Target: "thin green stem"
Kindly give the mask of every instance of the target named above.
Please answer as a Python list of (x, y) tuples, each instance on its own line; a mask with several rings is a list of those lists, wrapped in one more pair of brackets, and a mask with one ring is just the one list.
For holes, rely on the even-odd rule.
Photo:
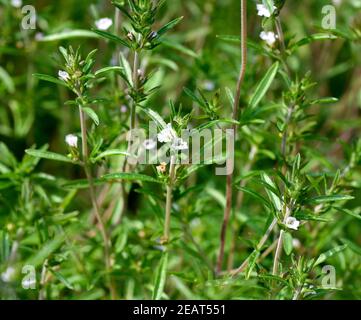
[(175, 177), (176, 161), (176, 157), (173, 155), (171, 158), (169, 176), (169, 181), (167, 185), (166, 203), (165, 216), (164, 229), (163, 242), (166, 243), (169, 241), (170, 237), (170, 232), (171, 214), (173, 195), (173, 189)]
[[(130, 129), (128, 138), (128, 142), (127, 153), (130, 154), (131, 150), (133, 135), (133, 131), (136, 127), (136, 111), (137, 103), (134, 99), (131, 106), (130, 121)], [(136, 92), (138, 89), (139, 77), (138, 73), (140, 62), (139, 56), (139, 52), (135, 50), (134, 54), (133, 69), (132, 71), (133, 89)], [(116, 222), (116, 224), (120, 224), (122, 217), (123, 217), (127, 207), (127, 192), (125, 186), (126, 182), (124, 181), (121, 186), (122, 195), (123, 199), (123, 209), (119, 221)], [(123, 168), (123, 172), (127, 172), (129, 170), (128, 165), (128, 157), (126, 157), (124, 161)]]
[(88, 162), (89, 154), (88, 148), (87, 135), (86, 120), (84, 112), (81, 105), (79, 105), (79, 112), (81, 129), (82, 143), (82, 151), (84, 167), (85, 174), (89, 184), (89, 188), (90, 196), (93, 207), (103, 240), (104, 244), (104, 255), (107, 277), (109, 283), (109, 287), (112, 299), (116, 299), (116, 291), (115, 286), (111, 279), (110, 275), (111, 269), (111, 265), (110, 248), (111, 246), (109, 237), (108, 237), (104, 223), (100, 214), (100, 210), (97, 202), (96, 197), (93, 178), (91, 173), (91, 169)]

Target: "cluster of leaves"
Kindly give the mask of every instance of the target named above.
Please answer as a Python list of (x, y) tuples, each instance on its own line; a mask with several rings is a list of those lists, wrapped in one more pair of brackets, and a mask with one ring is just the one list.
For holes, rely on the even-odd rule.
[[(108, 278), (114, 281), (118, 298), (189, 299), (322, 299), (360, 299), (361, 154), (360, 123), (361, 100), (359, 93), (361, 21), (356, 9), (361, 7), (357, 0), (342, 4), (336, 30), (322, 30), (322, 7), (329, 1), (260, 1), (274, 14), (269, 18), (257, 17), (256, 2), (247, 1), (249, 18), (248, 67), (241, 93), (239, 118), (232, 121), (233, 92), (240, 63), (238, 1), (184, 1), (118, 0), (104, 9), (103, 1), (82, 2), (70, 0), (45, 7), (36, 5), (38, 17), (37, 30), (18, 30), (23, 14), (6, 0), (0, 0), (0, 18), (6, 21), (0, 33), (0, 298), (93, 299), (109, 298)], [(226, 242), (226, 262), (222, 274), (214, 273), (223, 211), (226, 204), (225, 177), (214, 175), (214, 165), (177, 165), (172, 179), (170, 166), (141, 165), (125, 170), (128, 129), (134, 126), (145, 127), (149, 120), (154, 120), (162, 131), (170, 123), (179, 136), (182, 129), (226, 128), (237, 124), (238, 132), (235, 147), (235, 178), (233, 182), (234, 206)], [(64, 136), (73, 132), (80, 138), (78, 107), (93, 121), (88, 124), (89, 164), (93, 178), (90, 183), (81, 169), (84, 165), (82, 151), (67, 148)], [(110, 242), (111, 271), (104, 268), (104, 247), (88, 192), (93, 183)], [(284, 49), (280, 41), (271, 47), (258, 39), (262, 29), (276, 30), (274, 25), (278, 20), (285, 31)], [(114, 12), (122, 28), (115, 24), (112, 32), (90, 28), (89, 15), (95, 19)], [(162, 242), (165, 203), (169, 191), (173, 193), (171, 211), (171, 237), (167, 243)], [(21, 286), (23, 268), (28, 265), (36, 268), (36, 290), (26, 290)], [(336, 271), (336, 282), (326, 287), (322, 283), (324, 265), (332, 265)], [(278, 272), (273, 273), (275, 248), (280, 238), (283, 252), (276, 264)], [(289, 215), (301, 222), (298, 230), (291, 230), (285, 221)], [(60, 46), (61, 64), (51, 58)], [(66, 72), (67, 76), (58, 77), (58, 70)], [(322, 64), (315, 58), (322, 57)]]

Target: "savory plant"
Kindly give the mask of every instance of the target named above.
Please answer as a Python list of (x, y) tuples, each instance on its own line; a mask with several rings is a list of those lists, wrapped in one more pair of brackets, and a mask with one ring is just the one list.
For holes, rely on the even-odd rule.
[[(0, 153), (0, 299), (360, 299), (360, 168), (361, 160), (359, 75), (360, 65), (359, 49), (361, 32), (358, 1), (334, 1), (331, 12), (327, 1), (217, 1), (213, 0), (165, 1), (142, 0), (77, 2), (69, 0), (67, 4), (34, 5), (37, 13), (36, 30), (18, 29), (23, 18), (22, 1), (0, 1), (0, 17), (5, 22), (0, 34)], [(337, 14), (337, 25), (329, 29), (322, 21)], [(216, 150), (220, 142), (224, 148), (206, 160), (206, 148)], [(225, 164), (226, 175), (216, 175), (219, 163)], [(202, 137), (199, 143), (192, 137), (195, 132)], [(218, 142), (216, 132), (225, 133)], [(69, 10), (59, 10), (66, 5)]]

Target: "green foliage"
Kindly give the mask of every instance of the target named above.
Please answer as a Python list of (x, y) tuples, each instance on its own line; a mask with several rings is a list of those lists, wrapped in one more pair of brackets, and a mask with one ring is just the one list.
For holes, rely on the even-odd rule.
[[(271, 12), (270, 17), (257, 16), (256, 2), (248, 1), (248, 58), (245, 78), (241, 88), (238, 116), (233, 118), (234, 95), (240, 63), (239, 6), (238, 1), (168, 0), (163, 1), (143, 0), (113, 1), (113, 6), (105, 6), (103, 1), (67, 1), (48, 4), (36, 3), (37, 17), (36, 30), (19, 28), (23, 15), (10, 1), (0, 1), (0, 194), (0, 299), (360, 299), (361, 245), (360, 235), (361, 219), (360, 57), (361, 29), (358, 1), (343, 1), (337, 11), (337, 27), (333, 30), (324, 29), (322, 9), (330, 1), (259, 1)], [(141, 128), (148, 134), (148, 121), (154, 121), (159, 131), (172, 128), (172, 134), (180, 139), (182, 131), (237, 128), (235, 146), (232, 212), (225, 240), (225, 256), (221, 272), (215, 273), (224, 210), (227, 205), (226, 177), (215, 175), (216, 163), (225, 159), (225, 154), (201, 164), (181, 164), (182, 157), (172, 150), (172, 144), (149, 137), (174, 163), (131, 164), (130, 159), (138, 154), (130, 148), (130, 129)], [(22, 287), (23, 267), (29, 265), (36, 269), (36, 289), (27, 291)], [(332, 266), (336, 272), (336, 282), (326, 288), (323, 283), (325, 266)], [(278, 36), (273, 44), (259, 39), (262, 31), (273, 31)], [(114, 22), (106, 31), (96, 26), (96, 20), (108, 16)], [(200, 153), (219, 142), (215, 136), (200, 142)]]

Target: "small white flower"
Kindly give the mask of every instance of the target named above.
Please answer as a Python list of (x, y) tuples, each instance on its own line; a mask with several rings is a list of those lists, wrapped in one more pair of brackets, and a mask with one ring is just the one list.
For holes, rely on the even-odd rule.
[(176, 133), (172, 127), (171, 124), (167, 124), (166, 128), (161, 131), (157, 136), (159, 142), (164, 143), (168, 143), (173, 142), (174, 139), (177, 138), (177, 134)]
[(301, 222), (296, 219), (296, 218), (292, 217), (289, 217), (287, 218), (285, 223), (288, 228), (294, 230), (298, 230), (300, 223)]
[(301, 247), (301, 243), (299, 239), (295, 238), (292, 240), (293, 247), (296, 249), (299, 249)]
[(65, 71), (60, 70), (58, 73), (59, 78), (64, 81), (66, 81), (70, 79), (70, 78), (69, 74)]
[(215, 89), (215, 85), (213, 81), (207, 80), (203, 83), (203, 88), (208, 91), (213, 91)]
[(122, 105), (120, 108), (121, 113), (125, 113), (129, 110), (128, 109), (126, 105)]
[(148, 139), (144, 141), (143, 144), (144, 148), (148, 150), (152, 150), (152, 149), (156, 148), (157, 144), (155, 140), (151, 139)]
[(36, 41), (40, 41), (44, 38), (44, 34), (40, 32), (37, 32), (35, 35), (35, 39)]
[(15, 274), (15, 269), (12, 267), (8, 267), (5, 272), (4, 271), (1, 275), (1, 278), (3, 282), (11, 282), (11, 281), (13, 278)]
[(11, 5), (16, 8), (20, 8), (22, 5), (22, 0), (11, 0)]
[(260, 34), (260, 38), (266, 42), (269, 46), (271, 46), (276, 42), (278, 37), (275, 33), (271, 31), (267, 32), (266, 31), (262, 31)]
[(66, 142), (68, 146), (75, 148), (77, 148), (78, 144), (78, 137), (72, 134), (70, 134), (66, 136), (65, 141)]
[(342, 4), (342, 0), (332, 0), (333, 4), (337, 6), (338, 6)]
[(102, 18), (98, 20), (95, 23), (96, 27), (100, 30), (107, 30), (112, 26), (113, 22), (110, 18)]
[(277, 7), (273, 6), (273, 10), (271, 13), (269, 10), (265, 5), (261, 4), (257, 4), (257, 12), (258, 10), (257, 14), (260, 16), (263, 16), (269, 18), (273, 13), (273, 12), (276, 8)]
[(184, 139), (179, 138), (175, 138), (172, 143), (171, 148), (174, 150), (187, 150), (188, 148), (188, 143), (183, 140)]

